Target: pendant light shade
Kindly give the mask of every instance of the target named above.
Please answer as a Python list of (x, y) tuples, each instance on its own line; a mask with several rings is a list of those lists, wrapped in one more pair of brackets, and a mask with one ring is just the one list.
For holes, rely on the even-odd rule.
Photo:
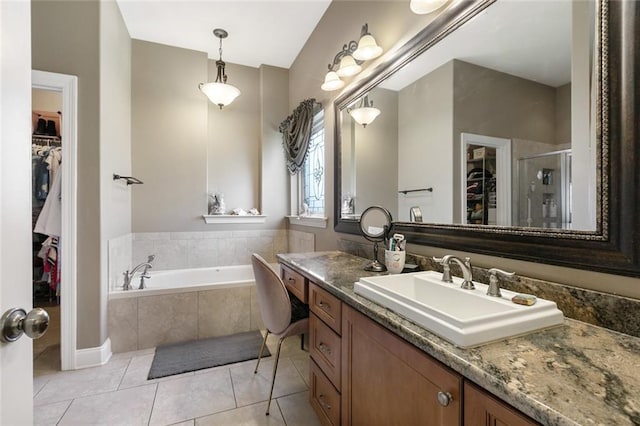
[(208, 97), (211, 102), (219, 106), (220, 109), (234, 101), (241, 93), (239, 89), (227, 83), (227, 76), (225, 70), (226, 63), (222, 59), (222, 39), (226, 38), (228, 35), (227, 31), (220, 29), (214, 29), (213, 34), (220, 39), (219, 52), (219, 59), (216, 61), (217, 73), (215, 82), (205, 83), (201, 83), (199, 86), (200, 90)]
[(414, 13), (419, 14), (427, 14), (432, 12), (442, 7), (448, 0), (411, 0), (410, 4), (410, 8)]
[(373, 101), (368, 101), (368, 95), (365, 96), (359, 107), (348, 110), (349, 113), (356, 122), (366, 128), (367, 125), (372, 123), (377, 117), (381, 112), (381, 111), (373, 106)]
[(361, 66), (357, 64), (353, 56), (349, 55), (345, 55), (340, 61), (340, 65), (337, 71), (337, 75), (341, 77), (347, 77), (352, 76), (357, 74), (362, 70)]
[(230, 104), (241, 94), (240, 90), (233, 86), (225, 83), (211, 82), (213, 83), (208, 83), (200, 84), (200, 89), (209, 99), (213, 103), (217, 105), (222, 109), (222, 107)]
[(358, 60), (363, 61), (373, 59), (381, 55), (383, 51), (382, 47), (378, 46), (375, 39), (372, 35), (367, 33), (361, 37), (358, 44), (358, 48), (353, 52), (353, 57)]
[(324, 83), (321, 85), (321, 89), (325, 91), (331, 91), (339, 89), (344, 87), (345, 83), (340, 78), (336, 72), (330, 70), (325, 77)]

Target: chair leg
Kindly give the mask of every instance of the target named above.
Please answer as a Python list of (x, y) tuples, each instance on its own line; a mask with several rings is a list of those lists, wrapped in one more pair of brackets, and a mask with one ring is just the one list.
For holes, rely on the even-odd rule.
[(263, 340), (260, 350), (259, 355), (258, 353), (258, 358), (255, 370), (254, 369), (254, 374), (256, 374), (257, 373), (260, 362), (266, 343), (269, 332), (270, 331), (266, 330)]
[(269, 415), (270, 405), (272, 398), (276, 375), (278, 365), (281, 346), (284, 339), (285, 338), (281, 338), (278, 343), (277, 351), (274, 365), (273, 370), (272, 381), (267, 408), (266, 415)]

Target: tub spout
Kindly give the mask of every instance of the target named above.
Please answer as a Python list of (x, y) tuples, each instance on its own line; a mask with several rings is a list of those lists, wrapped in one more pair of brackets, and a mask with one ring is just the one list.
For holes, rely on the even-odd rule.
[(129, 290), (133, 289), (131, 282), (134, 276), (140, 269), (144, 268), (144, 269), (141, 275), (140, 282), (138, 289), (142, 289), (146, 288), (144, 280), (151, 278), (148, 274), (148, 269), (153, 267), (152, 263), (155, 257), (154, 255), (150, 255), (147, 262), (144, 262), (134, 267), (130, 273), (128, 270), (124, 272), (124, 281), (123, 290)]

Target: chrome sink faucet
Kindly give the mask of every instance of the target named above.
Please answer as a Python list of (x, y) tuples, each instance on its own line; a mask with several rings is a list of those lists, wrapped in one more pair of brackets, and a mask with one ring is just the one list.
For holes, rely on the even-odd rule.
[(487, 295), (494, 297), (502, 297), (498, 277), (497, 275), (500, 275), (504, 277), (511, 277), (516, 274), (512, 272), (506, 272), (502, 270), (496, 268), (492, 268), (488, 271), (490, 275), (490, 282), (489, 286), (487, 290)]
[(450, 271), (450, 262), (453, 261), (459, 265), (463, 275), (463, 282), (461, 286), (462, 289), (471, 290), (475, 289), (472, 276), (472, 269), (469, 257), (466, 257), (464, 261), (457, 257), (452, 255), (446, 255), (441, 258), (433, 257), (433, 260), (443, 266), (443, 272), (442, 281), (450, 283), (453, 282)]
[(140, 283), (138, 289), (142, 289), (146, 288), (144, 280), (151, 278), (148, 274), (148, 270), (153, 267), (152, 263), (156, 255), (149, 255), (147, 261), (139, 264), (134, 267), (130, 273), (129, 270), (124, 272), (124, 281), (123, 290), (132, 290), (133, 288), (131, 282), (136, 272), (142, 268), (144, 268), (140, 278)]

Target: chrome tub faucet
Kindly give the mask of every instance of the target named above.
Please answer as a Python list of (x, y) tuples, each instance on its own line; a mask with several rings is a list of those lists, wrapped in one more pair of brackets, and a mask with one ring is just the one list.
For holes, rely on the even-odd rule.
[(123, 290), (127, 291), (133, 289), (131, 282), (136, 272), (142, 268), (144, 268), (141, 274), (140, 279), (140, 283), (138, 289), (142, 289), (146, 288), (144, 280), (151, 278), (148, 274), (148, 270), (153, 267), (152, 263), (155, 258), (155, 255), (149, 255), (147, 261), (139, 264), (134, 267), (130, 273), (128, 270), (123, 273), (124, 277), (124, 281)]

